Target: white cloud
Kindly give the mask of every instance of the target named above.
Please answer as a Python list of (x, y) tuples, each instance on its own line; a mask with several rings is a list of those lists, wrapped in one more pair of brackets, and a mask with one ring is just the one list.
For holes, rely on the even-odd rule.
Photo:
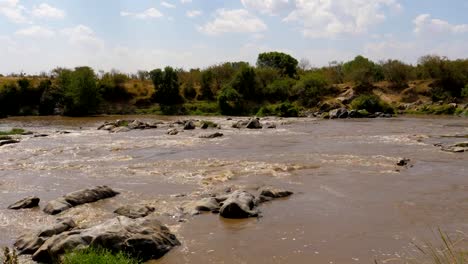
[(62, 10), (49, 5), (45, 3), (43, 3), (38, 6), (33, 8), (32, 13), (33, 17), (46, 18), (63, 19), (65, 16), (65, 12)]
[(179, 1), (183, 4), (192, 3), (192, 0), (181, 0)]
[(104, 41), (97, 37), (94, 31), (90, 28), (83, 25), (79, 25), (71, 28), (64, 29), (60, 32), (64, 35), (68, 37), (70, 43), (78, 47), (88, 49), (102, 49), (104, 46)]
[(55, 36), (55, 32), (54, 31), (47, 28), (42, 27), (40, 26), (34, 25), (32, 26), (27, 28), (21, 29), (15, 32), (15, 35), (20, 36), (30, 37), (47, 38)]
[(343, 35), (355, 35), (365, 33), (373, 26), (386, 20), (386, 11), (391, 10), (401, 10), (402, 7), (397, 0), (295, 0), (295, 10), (290, 13), (283, 21), (288, 22), (295, 22), (301, 26), (301, 30), (304, 36), (314, 38), (335, 38)]
[(4, 16), (5, 17), (12, 22), (17, 23), (27, 23), (28, 19), (24, 16), (25, 7), (19, 4), (19, 0), (0, 0), (0, 16)]
[(431, 15), (427, 14), (422, 14), (418, 16), (413, 20), (414, 28), (414, 32), (418, 34), (428, 34), (432, 35), (435, 34), (445, 34), (449, 33), (456, 34), (468, 33), (468, 24), (461, 24), (455, 25), (443, 20), (439, 19), (435, 19), (431, 18)]
[(212, 35), (216, 35), (224, 33), (228, 33), (232, 32), (239, 33), (254, 33), (264, 31), (267, 29), (267, 25), (263, 21), (257, 17), (251, 14), (245, 9), (228, 10), (222, 9), (217, 9), (214, 20), (208, 23), (203, 26), (198, 27), (198, 30), (204, 33)]
[(203, 12), (200, 10), (190, 10), (186, 12), (186, 16), (190, 18), (192, 18), (202, 15)]
[(150, 8), (140, 13), (136, 13), (124, 11), (123, 11), (119, 14), (123, 17), (132, 17), (140, 19), (151, 19), (163, 17), (163, 14), (158, 10), (154, 8)]
[(289, 5), (293, 0), (291, 2), (288, 0), (241, 0), (241, 1), (245, 8), (254, 9), (259, 11), (262, 13), (272, 14), (276, 14), (281, 11), (288, 7)]
[(175, 8), (177, 7), (173, 4), (163, 1), (161, 4), (163, 7), (170, 8)]

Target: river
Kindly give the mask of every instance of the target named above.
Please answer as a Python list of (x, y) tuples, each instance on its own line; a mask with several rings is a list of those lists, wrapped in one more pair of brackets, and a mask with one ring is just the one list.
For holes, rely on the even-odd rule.
[[(19, 211), (5, 210), (8, 205), (29, 195), (39, 195), (43, 207), (47, 201), (69, 192), (98, 185), (107, 185), (122, 193), (117, 197), (73, 208), (62, 215), (73, 217), (82, 228), (113, 217), (113, 210), (124, 204), (141, 203), (153, 205), (161, 219), (181, 240), (182, 245), (153, 263), (372, 263), (403, 263), (409, 259), (418, 258), (418, 253), (413, 245), (434, 239), (434, 230), (440, 228), (451, 235), (468, 233), (468, 154), (443, 152), (433, 144), (464, 141), (451, 135), (468, 135), (468, 118), (404, 117), (388, 119), (359, 120), (269, 119), (278, 124), (277, 129), (240, 130), (229, 127), (235, 121), (222, 117), (204, 118), (220, 123), (224, 138), (202, 139), (198, 135), (209, 132), (198, 129), (170, 137), (165, 128), (113, 134), (95, 129), (104, 121), (136, 118), (146, 121), (175, 121), (179, 117), (143, 116), (107, 116), (94, 118), (26, 117), (0, 119), (0, 130), (18, 127), (38, 133), (46, 133), (49, 137), (24, 136), (21, 143), (0, 147), (0, 245), (11, 245), (20, 233), (54, 222), (55, 217), (45, 215), (39, 209)], [(225, 220), (214, 214), (187, 217), (185, 223), (177, 221), (177, 208), (185, 202), (198, 198), (211, 191), (233, 186), (251, 189), (265, 185), (285, 188), (294, 191), (294, 196), (261, 205), (262, 217), (243, 220)], [(411, 166), (399, 167), (395, 164), (403, 157), (411, 159)]]

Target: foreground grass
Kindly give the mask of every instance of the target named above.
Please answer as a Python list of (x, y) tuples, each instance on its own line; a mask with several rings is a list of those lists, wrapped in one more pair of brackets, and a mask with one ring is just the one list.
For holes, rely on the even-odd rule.
[(0, 136), (19, 135), (20, 135), (26, 132), (24, 129), (14, 128), (9, 131), (0, 131)]
[(108, 250), (104, 249), (88, 248), (86, 249), (80, 250), (69, 253), (65, 255), (63, 259), (62, 264), (136, 264), (141, 263), (137, 260), (132, 258), (125, 254), (121, 252), (114, 254)]

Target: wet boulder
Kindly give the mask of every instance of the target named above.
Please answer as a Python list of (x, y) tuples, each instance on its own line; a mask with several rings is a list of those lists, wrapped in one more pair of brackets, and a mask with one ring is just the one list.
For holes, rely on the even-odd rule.
[(67, 194), (62, 197), (55, 200), (49, 202), (44, 209), (44, 212), (52, 215), (60, 213), (72, 207), (84, 204), (89, 203), (95, 202), (100, 200), (113, 197), (119, 194), (119, 193), (106, 186), (100, 186), (90, 189), (85, 189), (77, 191)]
[(180, 132), (175, 128), (171, 128), (173, 129), (169, 129), (167, 132), (168, 135), (176, 135)]
[(10, 139), (6, 139), (8, 140), (0, 140), (0, 146), (2, 146), (12, 144), (16, 144), (20, 142), (21, 141)]
[(335, 109), (330, 111), (329, 114), (329, 118), (332, 119), (341, 119), (348, 118), (349, 114), (348, 110), (345, 108), (338, 108), (340, 109)]
[(190, 121), (186, 121), (184, 125), (184, 130), (194, 130), (196, 128), (195, 124), (191, 119)]
[(236, 122), (232, 125), (232, 128), (236, 128), (239, 129), (244, 128), (248, 125), (249, 121), (244, 120), (240, 120)]
[(199, 138), (210, 139), (216, 138), (220, 137), (223, 137), (223, 133), (215, 132), (217, 133), (208, 134), (199, 136), (201, 137)]
[(201, 213), (202, 212), (211, 212), (215, 213), (219, 212), (220, 206), (220, 204), (217, 199), (213, 197), (208, 197), (210, 198), (205, 198), (201, 200), (197, 201), (190, 202), (184, 205), (182, 209), (185, 213), (187, 213), (191, 215), (197, 215)]
[(247, 122), (246, 128), (251, 129), (262, 129), (263, 127), (260, 122), (259, 118), (251, 118), (248, 123)]
[(114, 211), (114, 213), (120, 215), (125, 216), (129, 218), (135, 219), (145, 217), (155, 211), (155, 208), (150, 206), (142, 205), (127, 205), (119, 208)]
[(55, 235), (57, 235), (70, 230), (76, 227), (75, 222), (70, 218), (68, 218), (59, 220), (56, 224), (49, 227), (43, 228), (28, 234), (25, 234), (21, 236), (15, 241), (14, 246), (20, 254), (32, 254), (38, 250), (44, 243), (47, 239)]
[(9, 206), (8, 205), (8, 209), (17, 210), (22, 209), (26, 209), (31, 208), (38, 207), (40, 200), (40, 198), (33, 196), (29, 197), (27, 197)]
[(247, 192), (238, 190), (230, 194), (223, 197), (217, 198), (221, 202), (221, 206), (219, 211), (220, 215), (225, 218), (238, 219), (251, 217), (255, 217), (259, 215), (259, 212), (256, 207), (257, 205), (257, 200), (255, 196)]
[(133, 219), (122, 216), (119, 216), (92, 227), (86, 229), (76, 230), (65, 232), (50, 238), (33, 254), (32, 259), (37, 262), (50, 263), (54, 260), (59, 259), (64, 253), (78, 249), (86, 248), (90, 246), (103, 248), (115, 252), (124, 252), (143, 261), (160, 258), (168, 252), (174, 247), (180, 245), (180, 243), (174, 234), (171, 233), (169, 229), (160, 222), (154, 218), (145, 218)]
[(290, 196), (294, 193), (293, 192), (283, 189), (276, 188), (272, 187), (262, 187), (264, 188), (260, 189), (260, 196), (262, 197), (266, 197), (272, 199), (282, 198)]

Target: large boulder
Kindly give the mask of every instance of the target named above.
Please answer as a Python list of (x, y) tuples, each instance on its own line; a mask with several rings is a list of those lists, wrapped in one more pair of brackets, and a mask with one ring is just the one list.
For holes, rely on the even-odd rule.
[(38, 206), (40, 201), (40, 198), (33, 196), (29, 197), (27, 197), (9, 206), (8, 205), (8, 209), (16, 210), (23, 209), (33, 208)]
[(187, 121), (186, 121), (184, 125), (184, 130), (194, 130), (196, 127), (195, 123), (191, 120)]
[(329, 118), (332, 119), (343, 118), (347, 118), (349, 114), (348, 110), (345, 108), (338, 108), (340, 109), (335, 109), (330, 111), (329, 114)]
[(211, 212), (215, 213), (219, 212), (220, 206), (220, 205), (217, 199), (213, 197), (209, 197), (211, 198), (205, 198), (201, 200), (197, 201), (190, 202), (186, 204), (182, 208), (184, 212), (189, 214), (192, 215), (197, 215), (201, 213), (202, 212)]
[(14, 246), (20, 254), (32, 254), (38, 250), (44, 243), (47, 239), (51, 237), (72, 229), (76, 227), (75, 222), (70, 218), (60, 220), (54, 225), (44, 228), (38, 230), (32, 233), (22, 235), (15, 241)]
[(95, 202), (100, 200), (113, 197), (119, 194), (119, 193), (106, 186), (98, 186), (91, 189), (85, 189), (73, 192), (55, 200), (49, 202), (46, 206), (43, 211), (48, 214), (54, 215), (62, 212), (72, 207), (84, 204), (89, 203)]
[(88, 247), (98, 247), (110, 250), (114, 252), (124, 252), (143, 261), (160, 258), (174, 247), (180, 245), (180, 243), (174, 234), (171, 233), (169, 229), (160, 222), (154, 218), (145, 218), (133, 219), (122, 216), (118, 216), (103, 223), (86, 229), (69, 231), (54, 236), (48, 239), (33, 255), (32, 259), (38, 262), (49, 263), (60, 258), (60, 256), (67, 252)]
[(251, 118), (246, 126), (246, 128), (251, 129), (262, 129), (263, 127), (260, 122), (259, 118)]
[(217, 198), (221, 201), (221, 206), (219, 212), (221, 216), (225, 218), (238, 219), (251, 217), (255, 217), (259, 215), (259, 211), (256, 208), (257, 204), (257, 200), (254, 195), (247, 192), (238, 190), (224, 197)]
[(128, 217), (134, 219), (145, 217), (155, 211), (155, 208), (150, 206), (142, 205), (127, 205), (119, 208), (114, 211), (114, 213), (120, 215)]

